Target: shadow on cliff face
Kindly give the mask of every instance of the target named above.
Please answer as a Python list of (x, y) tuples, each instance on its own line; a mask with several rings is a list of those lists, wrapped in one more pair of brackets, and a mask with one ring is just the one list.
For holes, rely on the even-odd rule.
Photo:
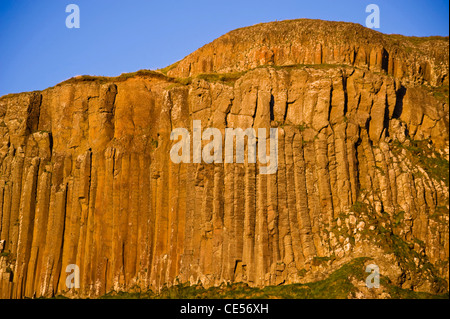
[(399, 119), (402, 113), (403, 109), (403, 99), (406, 93), (406, 88), (403, 86), (402, 86), (397, 90), (396, 95), (396, 102), (392, 118)]

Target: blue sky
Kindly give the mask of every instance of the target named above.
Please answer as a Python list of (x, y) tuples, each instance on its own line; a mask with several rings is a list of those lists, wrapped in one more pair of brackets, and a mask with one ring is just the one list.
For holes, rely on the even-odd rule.
[[(331, 0), (238, 0), (217, 1), (213, 0), (170, 1), (136, 0), (121, 1), (113, 0), (0, 0), (0, 96), (10, 93), (45, 89), (71, 77), (83, 74), (113, 76), (142, 69), (154, 69), (163, 67), (177, 61), (198, 48), (233, 29), (268, 21), (303, 18), (314, 18), (327, 20), (355, 22), (364, 25), (367, 14), (364, 10), (369, 3), (377, 4), (380, 9), (381, 32), (420, 36), (437, 35), (447, 36), (449, 24), (449, 1), (435, 0), (431, 1)], [(66, 5), (76, 3), (80, 9), (80, 29), (66, 29), (65, 21), (69, 13), (65, 12)]]

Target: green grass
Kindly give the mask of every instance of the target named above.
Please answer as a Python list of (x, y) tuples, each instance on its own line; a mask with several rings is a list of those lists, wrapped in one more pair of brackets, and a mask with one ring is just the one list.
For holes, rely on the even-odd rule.
[[(287, 70), (311, 68), (316, 69), (348, 68), (352, 66), (337, 64), (300, 64), (280, 66), (272, 65), (262, 65), (252, 69), (240, 72), (222, 73), (211, 73), (199, 74), (193, 77), (180, 78), (176, 78), (168, 76), (167, 73), (178, 65), (180, 61), (156, 71), (143, 69), (135, 72), (125, 73), (115, 77), (84, 75), (73, 77), (54, 86), (57, 87), (61, 85), (88, 82), (99, 83), (101, 84), (119, 82), (125, 81), (131, 78), (137, 77), (158, 78), (172, 83), (168, 85), (167, 89), (171, 89), (178, 86), (183, 86), (190, 85), (193, 79), (201, 79), (213, 83), (221, 83), (232, 86), (237, 80), (248, 72), (252, 71), (259, 68), (273, 68), (277, 70)], [(8, 94), (0, 98), (0, 100), (9, 98), (17, 94)], [(36, 93), (41, 91), (32, 91)]]
[(230, 85), (235, 84), (233, 83), (247, 72), (234, 72), (232, 73), (219, 73), (201, 74), (197, 75), (196, 78), (206, 80), (204, 81), (213, 82), (219, 82)]
[(335, 259), (335, 257), (333, 256), (330, 257), (328, 256), (321, 257), (317, 256), (315, 257), (313, 257), (313, 259), (312, 264), (317, 266), (322, 265), (327, 265), (328, 262)]
[[(187, 85), (191, 84), (193, 79), (201, 79), (211, 83), (220, 83), (228, 85), (233, 86), (236, 81), (247, 73), (256, 69), (263, 68), (272, 68), (278, 70), (284, 70), (303, 69), (307, 68), (322, 69), (327, 69), (345, 67), (350, 67), (346, 65), (336, 64), (296, 64), (294, 65), (279, 66), (273, 65), (262, 65), (252, 69), (245, 71), (240, 72), (222, 73), (207, 73), (199, 74), (193, 77), (181, 78), (171, 78), (175, 82), (167, 87), (167, 89), (182, 85)], [(159, 71), (165, 74), (171, 69), (176, 66), (173, 65)], [(303, 131), (306, 127), (301, 124), (298, 128)]]
[(175, 83), (175, 84), (184, 85), (190, 85), (192, 82), (192, 78), (190, 77), (186, 77), (188, 78), (178, 78), (174, 79)]
[(393, 285), (390, 285), (388, 289), (392, 299), (449, 299), (449, 295), (448, 293), (444, 294), (434, 295), (428, 293), (420, 292), (415, 292), (407, 289), (403, 289)]
[[(446, 216), (449, 212), (446, 206), (445, 206), (439, 205), (441, 206), (437, 206), (434, 213), (430, 215), (430, 218), (434, 220), (439, 222), (442, 217)], [(446, 220), (445, 223), (447, 224)]]
[(387, 38), (403, 42), (407, 41), (415, 45), (419, 45), (426, 42), (435, 40), (448, 41), (449, 37), (435, 36), (422, 37), (412, 36), (407, 36), (396, 34), (392, 34), (388, 35), (385, 35)]
[(87, 75), (77, 76), (69, 79), (56, 85), (57, 86), (64, 84), (84, 82), (106, 83), (113, 82), (120, 82), (125, 81), (131, 78), (138, 77), (150, 77), (154, 78), (167, 79), (166, 75), (156, 71), (148, 70), (143, 69), (135, 72), (128, 73), (124, 73), (116, 77), (95, 76)]
[(158, 148), (158, 144), (159, 144), (157, 139), (155, 139), (151, 138), (150, 143), (150, 144), (154, 149)]
[[(424, 255), (415, 249), (416, 243), (424, 249), (425, 243), (419, 239), (414, 237), (408, 240), (406, 240), (399, 235), (403, 225), (405, 212), (400, 210), (396, 212), (391, 216), (385, 212), (379, 214), (375, 212), (375, 208), (369, 203), (365, 203), (357, 201), (352, 207), (351, 211), (355, 212), (358, 219), (363, 219), (367, 226), (360, 233), (364, 238), (369, 240), (384, 250), (387, 254), (391, 253), (394, 254), (396, 262), (405, 274), (409, 274), (414, 280), (415, 287), (426, 280), (433, 284), (433, 291), (438, 292), (448, 291), (446, 281), (440, 275), (436, 265), (429, 260), (427, 255)], [(435, 210), (439, 214), (445, 214), (445, 207)], [(373, 226), (373, 230), (370, 230), (370, 226)], [(344, 226), (344, 232), (346, 231)]]
[[(273, 286), (269, 286), (262, 288), (253, 288), (244, 283), (224, 284), (218, 287), (213, 287), (206, 289), (199, 285), (180, 284), (169, 288), (163, 288), (160, 293), (155, 293), (151, 291), (141, 292), (112, 292), (100, 297), (103, 299), (346, 299), (359, 289), (352, 284), (352, 280), (364, 281), (368, 274), (365, 271), (365, 263), (371, 259), (364, 257), (356, 258), (345, 264), (335, 271), (326, 279), (315, 282), (303, 284), (293, 284)], [(430, 298), (448, 298), (448, 294), (438, 295), (416, 292), (409, 290), (399, 288), (392, 285), (387, 278), (382, 276), (380, 281), (382, 286), (390, 293), (392, 298), (411, 298), (415, 299)]]
[(449, 103), (449, 86), (447, 85), (442, 85), (438, 87), (426, 88), (429, 90), (430, 90), (435, 98), (440, 101), (443, 102)]
[(394, 151), (404, 149), (407, 151), (407, 157), (413, 165), (418, 165), (424, 169), (430, 177), (436, 180), (444, 182), (446, 186), (449, 186), (449, 161), (432, 148), (427, 147), (429, 141), (425, 140), (416, 141), (409, 139), (409, 146), (405, 143), (394, 142)]
[(398, 213), (394, 214), (392, 224), (393, 222), (393, 226), (396, 227), (400, 226), (404, 219), (404, 216), (405, 212), (403, 211), (399, 211)]
[(405, 36), (397, 34), (393, 34), (389, 35), (385, 35), (386, 38), (392, 41), (391, 43), (399, 46), (408, 54), (415, 53), (425, 55), (426, 53), (421, 50), (421, 45), (427, 42), (434, 41), (443, 41), (448, 42), (448, 37), (435, 36), (423, 37), (409, 36)]
[(357, 213), (368, 212), (368, 209), (367, 204), (359, 201), (357, 201), (352, 205), (351, 209), (352, 211)]
[(166, 75), (167, 75), (168, 72), (173, 69), (178, 65), (180, 61), (179, 61), (177, 62), (176, 62), (164, 68), (160, 69), (157, 70), (161, 72)]

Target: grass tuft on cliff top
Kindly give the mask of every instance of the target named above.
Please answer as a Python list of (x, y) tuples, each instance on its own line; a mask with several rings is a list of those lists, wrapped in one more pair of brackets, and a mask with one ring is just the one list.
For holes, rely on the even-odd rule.
[(125, 81), (128, 79), (135, 77), (151, 77), (164, 79), (168, 78), (160, 72), (150, 70), (142, 69), (144, 70), (139, 70), (135, 72), (126, 73), (122, 73), (122, 74), (116, 77), (97, 76), (85, 75), (73, 77), (56, 85), (57, 86), (64, 84), (67, 84), (83, 82), (92, 82), (101, 83), (118, 82)]

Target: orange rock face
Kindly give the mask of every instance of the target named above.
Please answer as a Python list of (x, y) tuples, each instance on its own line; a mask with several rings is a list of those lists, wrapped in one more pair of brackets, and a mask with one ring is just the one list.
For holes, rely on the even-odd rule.
[[(10, 95), (0, 99), (0, 298), (47, 297), (57, 294), (86, 297), (136, 288), (157, 290), (166, 285), (188, 282), (209, 286), (240, 281), (259, 286), (319, 280), (350, 259), (362, 256), (372, 257), (380, 272), (400, 287), (437, 293), (448, 291), (449, 212), (448, 195), (448, 93), (440, 93), (448, 84), (448, 39), (414, 39), (384, 35), (352, 24), (305, 20), (264, 24), (233, 31), (191, 54), (168, 71), (168, 76), (158, 72), (144, 72), (116, 78), (75, 78), (43, 91)], [(278, 171), (274, 174), (259, 174), (259, 163), (173, 163), (170, 159), (171, 131), (179, 126), (192, 132), (192, 120), (201, 120), (203, 128), (216, 127), (223, 133), (226, 127), (278, 128)], [(66, 267), (72, 264), (79, 266), (80, 288), (66, 288)], [(182, 81), (174, 77), (192, 77)]]

